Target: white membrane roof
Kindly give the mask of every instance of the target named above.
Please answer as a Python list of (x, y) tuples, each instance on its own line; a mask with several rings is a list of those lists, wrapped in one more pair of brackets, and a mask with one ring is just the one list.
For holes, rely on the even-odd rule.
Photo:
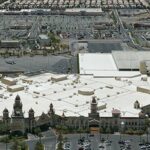
[(92, 74), (99, 71), (116, 71), (117, 69), (116, 65), (113, 58), (111, 54), (107, 54), (95, 53), (80, 53), (79, 56), (79, 66), (80, 74)]
[[(46, 74), (42, 74), (30, 77), (24, 76), (17, 77), (17, 85), (22, 85), (25, 87), (23, 91), (15, 92), (16, 93), (11, 93), (7, 91), (7, 85), (0, 82), (0, 115), (2, 115), (2, 111), (7, 107), (11, 115), (12, 114), (14, 101), (17, 94), (21, 97), (21, 99), (23, 106), (23, 110), (26, 117), (28, 116), (28, 112), (30, 108), (33, 108), (36, 116), (40, 116), (42, 112), (48, 113), (50, 103), (53, 103), (56, 114), (60, 115), (64, 112), (66, 116), (87, 116), (90, 111), (90, 103), (93, 95), (97, 97), (98, 107), (106, 104), (106, 109), (100, 110), (100, 116), (107, 117), (112, 117), (111, 111), (114, 109), (119, 109), (121, 112), (121, 116), (126, 117), (138, 117), (138, 113), (140, 112), (140, 109), (134, 109), (134, 103), (137, 99), (142, 107), (143, 106), (150, 104), (150, 95), (145, 93), (137, 92), (136, 90), (137, 86), (150, 86), (150, 78), (148, 78), (148, 81), (142, 81), (141, 76), (129, 78), (122, 78), (117, 81), (114, 77), (110, 78), (95, 78), (91, 75), (67, 75), (67, 80), (56, 82), (52, 82), (50, 79), (53, 74), (49, 73), (44, 73)], [(78, 89), (94, 89), (94, 94), (89, 96), (78, 94)], [(32, 83), (23, 83), (22, 79), (32, 80)]]

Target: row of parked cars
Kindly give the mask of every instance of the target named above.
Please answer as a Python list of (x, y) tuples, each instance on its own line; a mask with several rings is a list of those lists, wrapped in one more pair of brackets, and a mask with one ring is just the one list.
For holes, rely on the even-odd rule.
[(79, 139), (78, 142), (78, 150), (91, 150), (91, 144), (90, 140), (86, 139), (84, 138), (86, 137), (83, 137)]
[(134, 8), (132, 7), (138, 7), (136, 6), (140, 7), (144, 7), (142, 6), (148, 7), (149, 5), (149, 3), (145, 0), (102, 0), (102, 3), (100, 3), (106, 7), (118, 7), (123, 8), (130, 7)]
[(141, 150), (150, 150), (150, 143), (140, 143), (139, 145)]
[(66, 150), (71, 150), (71, 143), (68, 141), (63, 144), (63, 149)]
[(119, 139), (118, 144), (120, 144), (120, 149), (123, 150), (131, 150), (131, 146), (130, 142), (132, 141), (129, 140), (120, 140)]
[(4, 7), (4, 8), (17, 9), (24, 9), (41, 8), (81, 8), (97, 8), (101, 7), (106, 8), (118, 7), (120, 8), (133, 7), (131, 8), (138, 7), (149, 7), (149, 3), (145, 0), (42, 0), (44, 1), (40, 0), (15, 0), (12, 2), (13, 1), (9, 1), (4, 5), (0, 5)]
[(76, 0), (78, 1), (74, 0), (43, 0), (45, 1), (39, 0), (20, 0), (22, 1), (17, 0), (12, 2), (10, 1), (8, 2), (3, 5), (1, 5), (1, 6), (13, 9), (13, 8), (23, 9), (42, 8), (65, 8), (63, 9), (68, 8), (81, 8), (79, 7), (86, 8), (92, 8), (90, 7), (99, 8), (101, 5), (101, 0)]

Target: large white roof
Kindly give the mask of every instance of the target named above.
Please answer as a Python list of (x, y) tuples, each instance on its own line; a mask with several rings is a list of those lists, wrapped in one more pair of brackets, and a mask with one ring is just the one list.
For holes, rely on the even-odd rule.
[[(53, 74), (47, 73), (31, 77), (21, 76), (17, 78), (17, 84), (25, 87), (23, 91), (16, 92), (12, 94), (6, 90), (6, 85), (0, 83), (1, 87), (0, 92), (0, 97), (4, 96), (0, 100), (0, 115), (2, 115), (2, 112), (6, 107), (12, 114), (14, 101), (17, 94), (21, 97), (21, 100), (23, 104), (23, 111), (25, 112), (25, 116), (28, 116), (28, 112), (31, 107), (34, 109), (36, 116), (40, 116), (42, 112), (48, 113), (50, 103), (53, 103), (55, 110), (56, 114), (62, 115), (64, 111), (66, 116), (87, 116), (90, 111), (90, 104), (92, 96), (96, 96), (98, 100), (98, 107), (106, 104), (106, 109), (100, 110), (100, 116), (112, 116), (111, 112), (113, 109), (118, 109), (121, 111), (121, 115), (125, 117), (137, 117), (140, 110), (134, 109), (133, 105), (137, 99), (142, 107), (143, 106), (150, 104), (150, 95), (145, 93), (141, 93), (136, 91), (137, 86), (149, 86), (150, 82), (150, 78), (148, 78), (148, 81), (141, 81), (141, 76), (130, 78), (123, 78), (119, 79), (111, 78), (95, 78), (91, 75), (68, 75), (67, 80), (56, 82), (49, 81), (53, 75)], [(94, 89), (94, 95), (87, 95), (89, 96), (78, 94), (78, 89)], [(22, 83), (22, 79), (32, 80), (32, 83)]]
[[(129, 75), (125, 75), (123, 71), (123, 73), (117, 70), (130, 70), (134, 69), (138, 70), (140, 65), (141, 60), (142, 61), (146, 61), (147, 68), (149, 71), (150, 67), (150, 53), (148, 50), (147, 52), (143, 51), (113, 51), (112, 54), (96, 53), (80, 53), (79, 56), (79, 68), (80, 74), (92, 74), (96, 76), (101, 76), (99, 77), (105, 76), (109, 77), (110, 76), (120, 76), (124, 77)], [(134, 73), (130, 73), (129, 73), (130, 75)], [(135, 73), (137, 72), (133, 72)]]
[[(150, 51), (114, 51), (113, 50), (112, 55), (116, 63), (118, 69), (139, 69), (140, 65), (140, 62), (145, 60), (146, 61), (150, 61)], [(149, 63), (148, 66), (150, 66)]]
[(79, 56), (79, 66), (80, 74), (93, 74), (99, 71), (116, 71), (117, 69), (116, 65), (113, 58), (111, 54), (107, 54), (95, 53), (80, 53)]
[(91, 12), (94, 13), (98, 13), (102, 12), (102, 9), (100, 8), (96, 9), (98, 8), (70, 8), (72, 9), (69, 8), (64, 11), (66, 12), (79, 12), (83, 11), (91, 13)]
[(141, 75), (140, 74), (140, 72), (138, 71), (94, 71), (93, 74), (94, 77), (105, 77), (103, 78), (108, 77), (112, 78), (115, 77), (130, 78), (133, 77)]

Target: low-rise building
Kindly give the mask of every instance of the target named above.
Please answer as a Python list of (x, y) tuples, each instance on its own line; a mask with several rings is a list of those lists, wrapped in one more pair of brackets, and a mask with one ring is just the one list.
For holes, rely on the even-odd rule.
[[(137, 87), (148, 86), (150, 81), (149, 80), (149, 76), (142, 75), (138, 72), (132, 72), (125, 76), (125, 72), (118, 75), (118, 71), (114, 71), (116, 76), (110, 76), (104, 77), (92, 75), (67, 75), (67, 79), (66, 77), (65, 80), (59, 80), (55, 82), (50, 78), (55, 76), (51, 73), (47, 73), (36, 75), (30, 76), (22, 75), (15, 78), (17, 82), (16, 85), (20, 85), (25, 88), (21, 91), (17, 91), (17, 94), (11, 92), (6, 90), (7, 87), (8, 86), (0, 82), (1, 89), (0, 92), (0, 98), (1, 102), (0, 109), (5, 111), (2, 111), (0, 113), (3, 117), (3, 123), (8, 123), (11, 128), (11, 131), (24, 133), (25, 130), (32, 131), (36, 127), (46, 128), (51, 127), (56, 127), (60, 125), (64, 126), (69, 129), (83, 129), (88, 130), (92, 133), (99, 132), (106, 132), (110, 131), (112, 132), (116, 132), (120, 131), (121, 125), (124, 122), (124, 130), (132, 129), (135, 130), (145, 130), (147, 117), (149, 116), (149, 101), (150, 97), (149, 93), (137, 90)], [(11, 99), (15, 99), (15, 103)], [(8, 112), (14, 112), (11, 114)], [(19, 94), (20, 96), (16, 95)], [(8, 109), (7, 111), (6, 106)]]
[(16, 82), (18, 82), (14, 79), (10, 77), (5, 77), (1, 79), (1, 81), (2, 83), (10, 86), (15, 85), (16, 85)]
[(3, 48), (19, 48), (20, 46), (20, 41), (18, 40), (1, 40), (0, 43), (0, 47)]
[(62, 116), (55, 114), (54, 108), (52, 103), (50, 104), (49, 109), (46, 114), (43, 112), (40, 116), (36, 116), (34, 115), (35, 111), (31, 108), (28, 113), (28, 117), (25, 117), (23, 111), (23, 107), (20, 96), (18, 94), (15, 99), (15, 102), (13, 106), (13, 112), (11, 116), (9, 116), (9, 110), (5, 108), (3, 111), (3, 123), (10, 127), (10, 130), (12, 134), (24, 134), (26, 130), (27, 131), (32, 132), (35, 127), (43, 127), (48, 129), (49, 126), (54, 127), (58, 125), (66, 126), (67, 127), (71, 129), (88, 129), (91, 133), (108, 132), (109, 129), (109, 133), (113, 132), (117, 132), (120, 131), (122, 121), (124, 124), (124, 129), (125, 131), (129, 129), (138, 130), (145, 130), (146, 126), (146, 121), (145, 121), (147, 118), (145, 114), (149, 114), (149, 111), (145, 111), (148, 110), (149, 109), (149, 105), (148, 104), (148, 109), (145, 107), (142, 108), (144, 112), (140, 113), (138, 117), (123, 117), (119, 115), (121, 114), (119, 110), (115, 109), (112, 110), (112, 117), (100, 117), (100, 115), (97, 109), (97, 101), (95, 97), (93, 97), (91, 103), (90, 112), (87, 117), (83, 116), (75, 117), (70, 116), (66, 117), (63, 112)]
[(15, 85), (11, 86), (8, 86), (7, 89), (9, 92), (16, 92), (24, 90), (24, 86), (20, 85)]
[(46, 46), (50, 45), (50, 40), (48, 36), (44, 34), (40, 34), (42, 35), (39, 35), (39, 37), (38, 41), (41, 47), (42, 46)]

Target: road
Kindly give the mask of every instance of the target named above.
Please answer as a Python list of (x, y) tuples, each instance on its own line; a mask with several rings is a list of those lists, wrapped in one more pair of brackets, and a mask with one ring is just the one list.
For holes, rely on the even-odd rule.
[[(45, 150), (55, 150), (56, 142), (56, 138), (57, 140), (55, 133), (51, 130), (47, 131), (42, 133), (43, 137), (41, 138), (41, 142), (44, 144)], [(34, 136), (30, 134), (28, 137), (28, 140), (26, 142), (28, 145), (30, 150), (34, 150), (34, 148), (37, 142), (40, 140), (39, 137)]]
[(131, 38), (128, 34), (124, 27), (122, 20), (121, 20), (119, 15), (117, 9), (114, 9), (113, 11), (115, 16), (117, 20), (117, 22), (120, 28), (120, 33), (121, 33), (123, 37), (121, 38), (129, 40), (129, 42), (133, 44), (132, 42), (133, 42)]
[[(43, 138), (42, 136), (41, 141), (44, 145), (45, 150), (55, 150), (56, 142), (56, 137), (55, 133), (51, 130), (48, 130), (50, 131), (42, 132)], [(32, 134), (28, 134), (28, 140), (25, 141), (29, 147), (29, 150), (34, 150), (36, 143), (40, 140), (39, 137), (36, 136)], [(0, 143), (0, 150), (11, 150), (12, 143), (7, 144), (7, 148), (5, 143)]]
[(113, 12), (117, 20), (117, 22), (120, 28), (120, 33), (122, 34), (122, 38), (124, 41), (124, 39), (128, 41), (127, 43), (128, 45), (129, 46), (141, 51), (141, 50), (145, 51), (143, 50), (148, 50), (134, 43), (131, 33), (126, 29), (125, 29), (122, 21), (118, 13), (117, 9), (113, 9)]
[[(26, 72), (24, 73), (31, 72), (35, 72), (41, 70), (45, 70), (56, 73), (67, 73), (69, 67), (70, 68), (71, 66), (72, 73), (77, 73), (77, 58), (73, 56), (61, 55), (56, 56), (52, 55), (48, 55), (50, 56), (33, 56), (35, 57), (24, 56), (19, 58), (15, 57), (4, 58), (0, 57), (0, 70), (1, 72), (5, 71), (9, 71), (20, 70)], [(6, 63), (7, 60), (11, 60), (15, 61), (16, 64), (11, 65)]]
[[(46, 138), (42, 138), (41, 141), (43, 145), (44, 143), (45, 150), (55, 150), (56, 141), (56, 137), (48, 137)], [(25, 142), (28, 144), (30, 150), (34, 150), (36, 144), (39, 140), (39, 138), (35, 138), (37, 139), (33, 139)]]

